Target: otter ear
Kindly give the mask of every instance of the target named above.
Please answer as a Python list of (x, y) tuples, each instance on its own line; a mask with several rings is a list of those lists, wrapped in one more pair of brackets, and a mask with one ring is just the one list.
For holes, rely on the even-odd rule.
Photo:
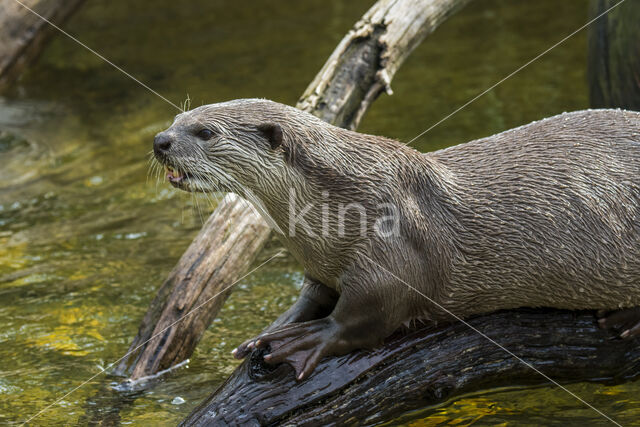
[(282, 145), (283, 137), (282, 130), (279, 124), (271, 123), (265, 123), (257, 126), (258, 130), (262, 133), (269, 142), (272, 149), (275, 149)]

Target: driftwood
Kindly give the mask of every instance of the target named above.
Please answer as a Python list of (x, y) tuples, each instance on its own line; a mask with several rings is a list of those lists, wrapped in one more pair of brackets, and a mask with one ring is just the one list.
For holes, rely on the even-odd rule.
[[(590, 103), (593, 108), (614, 107), (635, 110), (640, 110), (640, 1), (625, 1), (592, 24), (589, 30), (589, 50), (587, 71), (590, 91)], [(590, 7), (590, 16), (594, 18), (617, 4), (620, 0), (591, 0)]]
[[(30, 63), (36, 58), (56, 30), (40, 18), (14, 0), (0, 0), (0, 89), (4, 88), (12, 82), (24, 69)], [(58, 25), (72, 15), (85, 0), (19, 0), (25, 5), (32, 9), (44, 18)]]
[[(202, 335), (224, 303), (231, 290), (229, 285), (236, 281), (241, 273), (248, 268), (254, 257), (246, 254), (260, 251), (271, 230), (247, 203), (235, 195), (229, 195), (221, 202), (216, 215), (211, 215), (190, 246), (174, 268), (154, 299), (131, 346), (132, 350), (140, 346), (139, 351), (133, 353), (137, 358), (124, 358), (116, 368), (114, 373), (122, 375), (132, 364), (130, 378), (137, 379), (155, 373), (181, 362), (189, 357)], [(156, 336), (151, 345), (142, 345), (149, 337)], [(182, 318), (178, 325), (170, 327)], [(170, 296), (171, 305), (166, 303)], [(194, 282), (200, 286), (191, 286)]]
[[(189, 357), (203, 333), (222, 306), (231, 290), (227, 290), (206, 307), (190, 315), (188, 320), (172, 327), (152, 340), (148, 340), (193, 308), (198, 306), (238, 278), (245, 271), (269, 236), (268, 224), (237, 198), (220, 203), (160, 290), (144, 318), (128, 353), (114, 371), (115, 375), (128, 375), (132, 381), (168, 368)], [(379, 0), (343, 39), (317, 76), (304, 93), (296, 106), (338, 126), (355, 128), (366, 110), (382, 91), (390, 92), (390, 80), (412, 50), (445, 19), (470, 0)], [(222, 225), (226, 228), (223, 234), (216, 228)], [(210, 240), (209, 235), (216, 235), (216, 241)]]
[[(225, 383), (182, 422), (183, 426), (226, 425), (351, 425), (374, 424), (394, 419), (410, 411), (441, 403), (455, 396), (489, 388), (504, 387), (520, 387), (552, 383), (539, 373), (466, 325), (458, 322), (450, 325), (422, 328), (406, 334), (397, 334), (387, 340), (384, 346), (371, 352), (358, 351), (342, 357), (325, 358), (307, 380), (296, 382), (292, 368), (285, 364), (274, 367), (263, 364), (261, 354), (255, 353), (238, 368)], [(564, 383), (580, 381), (623, 381), (640, 375), (640, 339), (623, 340), (597, 327), (594, 312), (571, 312), (556, 310), (531, 310), (523, 309), (495, 313), (468, 320), (471, 325), (555, 381)]]

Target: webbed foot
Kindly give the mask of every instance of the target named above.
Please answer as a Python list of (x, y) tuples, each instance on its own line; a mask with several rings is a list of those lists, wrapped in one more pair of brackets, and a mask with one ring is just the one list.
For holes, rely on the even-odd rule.
[(254, 347), (259, 348), (270, 346), (270, 353), (264, 356), (264, 360), (269, 364), (288, 363), (294, 368), (297, 380), (301, 380), (309, 376), (323, 357), (341, 352), (348, 351), (343, 340), (338, 339), (341, 328), (334, 320), (329, 317), (311, 321), (286, 325), (261, 335), (254, 342)]

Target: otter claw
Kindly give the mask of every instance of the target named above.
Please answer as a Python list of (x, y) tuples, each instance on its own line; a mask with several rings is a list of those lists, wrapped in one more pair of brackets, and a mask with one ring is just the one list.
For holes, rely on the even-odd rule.
[(633, 326), (633, 327), (622, 332), (620, 336), (623, 338), (631, 338), (640, 335), (640, 322)]
[(249, 340), (247, 341), (246, 341), (231, 352), (235, 359), (241, 359), (243, 358), (251, 352), (255, 347), (255, 340)]
[(624, 339), (632, 338), (636, 336), (640, 335), (640, 307), (619, 310), (608, 312), (600, 309), (597, 314), (600, 319), (598, 319), (598, 323), (601, 328), (606, 329), (622, 330), (619, 336)]
[(271, 331), (261, 336), (256, 343), (259, 347), (270, 345), (270, 352), (263, 357), (266, 362), (270, 364), (287, 363), (293, 367), (298, 382), (309, 376), (323, 357), (332, 353), (335, 345), (334, 327), (325, 319), (318, 320), (295, 324), (290, 324), (285, 327)]

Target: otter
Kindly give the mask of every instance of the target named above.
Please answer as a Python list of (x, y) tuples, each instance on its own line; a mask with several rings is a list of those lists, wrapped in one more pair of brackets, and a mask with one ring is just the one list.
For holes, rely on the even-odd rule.
[(310, 375), (321, 358), (376, 346), (402, 325), (414, 321), (447, 321), (499, 310), (526, 306), (598, 310), (602, 327), (616, 327), (622, 338), (640, 335), (640, 211), (640, 113), (620, 110), (590, 110), (561, 114), (492, 136), (430, 153), (421, 153), (393, 139), (363, 134), (335, 127), (306, 112), (268, 100), (247, 99), (202, 106), (178, 115), (172, 125), (154, 138), (154, 157), (165, 166), (170, 184), (185, 191), (232, 191), (252, 202), (276, 229), (284, 245), (303, 266), (305, 275), (301, 293), (295, 304), (259, 335), (246, 341), (233, 351), (241, 359), (257, 348), (268, 347), (264, 360), (271, 364), (289, 362), (300, 380)]

